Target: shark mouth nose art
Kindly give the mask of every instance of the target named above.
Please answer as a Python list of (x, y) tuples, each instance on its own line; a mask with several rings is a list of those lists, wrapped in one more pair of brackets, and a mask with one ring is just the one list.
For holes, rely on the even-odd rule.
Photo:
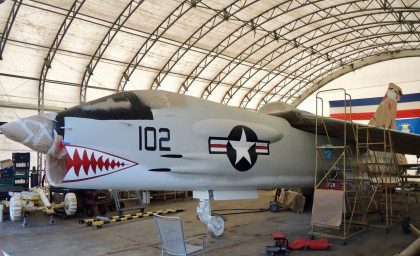
[(72, 145), (66, 145), (67, 154), (66, 163), (66, 174), (63, 183), (68, 182), (74, 182), (92, 179), (107, 175), (118, 172), (131, 167), (138, 165), (138, 163), (129, 160), (112, 154), (97, 150), (80, 146)]

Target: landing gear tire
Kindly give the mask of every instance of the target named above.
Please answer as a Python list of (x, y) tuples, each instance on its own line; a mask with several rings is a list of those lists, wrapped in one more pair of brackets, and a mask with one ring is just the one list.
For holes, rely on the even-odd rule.
[(21, 219), (22, 213), (22, 209), (24, 202), (19, 196), (13, 196), (10, 198), (9, 205), (9, 213), (11, 221), (18, 221)]
[(221, 236), (224, 232), (224, 219), (220, 216), (216, 215), (211, 217), (211, 221), (212, 222), (208, 223), (208, 230), (211, 235), (215, 237)]
[(68, 193), (65, 195), (64, 202), (64, 209), (67, 216), (70, 216), (74, 215), (77, 211), (77, 199), (75, 194), (73, 193)]
[(197, 207), (197, 213), (200, 220), (202, 222), (207, 225), (208, 231), (212, 236), (217, 237), (222, 235), (224, 231), (224, 220), (221, 216), (215, 215), (217, 216), (212, 216), (211, 213), (210, 200), (205, 198), (206, 199), (200, 199), (199, 205)]
[(270, 202), (269, 207), (269, 211), (273, 213), (279, 212), (280, 208), (279, 204), (277, 203), (279, 202), (277, 202), (273, 200), (273, 201)]

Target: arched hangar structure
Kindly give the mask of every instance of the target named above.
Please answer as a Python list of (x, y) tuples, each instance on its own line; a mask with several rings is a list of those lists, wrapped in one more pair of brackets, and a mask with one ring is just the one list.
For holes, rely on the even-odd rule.
[[(58, 110), (119, 91), (137, 89), (162, 89), (200, 97), (225, 104), (246, 108), (257, 109), (267, 102), (283, 101), (296, 106), (312, 93), (328, 82), (346, 73), (361, 67), (386, 60), (420, 55), (420, 0), (336, 0), (332, 1), (310, 0), (174, 0), (168, 1), (144, 0), (2, 0), (0, 6), (0, 29), (1, 33), (0, 50), (0, 107), (44, 111)], [(1, 118), (10, 119), (5, 113)]]

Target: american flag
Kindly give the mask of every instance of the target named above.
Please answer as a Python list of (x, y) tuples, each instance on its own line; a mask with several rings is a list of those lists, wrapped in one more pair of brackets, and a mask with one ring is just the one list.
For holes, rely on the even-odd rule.
[[(370, 120), (383, 98), (381, 97), (370, 98), (354, 99), (350, 101), (339, 100), (331, 101), (329, 102), (330, 108), (330, 116), (339, 119), (366, 121)], [(396, 121), (397, 129), (404, 132), (420, 134), (420, 93), (413, 93), (411, 94), (404, 94), (401, 98), (397, 105)], [(351, 106), (352, 113), (350, 118), (349, 108), (347, 108), (347, 112), (345, 115), (345, 105), (350, 106), (350, 102), (352, 107)]]

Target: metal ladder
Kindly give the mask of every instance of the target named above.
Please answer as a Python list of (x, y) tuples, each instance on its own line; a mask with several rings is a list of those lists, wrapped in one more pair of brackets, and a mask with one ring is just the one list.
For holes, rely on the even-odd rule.
[[(372, 190), (371, 196), (367, 207), (368, 211), (374, 202), (381, 216), (384, 221), (385, 225), (372, 225), (385, 228), (387, 232), (394, 223), (398, 222), (404, 217), (408, 215), (408, 210), (404, 188), (405, 188), (405, 183), (401, 176), (396, 155), (393, 151), (392, 142), (389, 130), (384, 130), (383, 139), (374, 139), (370, 136), (369, 131), (373, 127), (357, 127), (357, 148), (360, 167), (364, 169), (365, 175), (368, 179)], [(397, 188), (401, 188), (401, 192), (397, 192)]]
[[(118, 190), (114, 190), (116, 189), (112, 190), (112, 194), (116, 209), (116, 211), (120, 214), (125, 211), (135, 210), (139, 210), (143, 213), (146, 206), (144, 202), (144, 199), (142, 195), (142, 191), (134, 190), (136, 191)], [(135, 201), (137, 204), (137, 206), (130, 207), (126, 207), (126, 205), (121, 203), (128, 201)], [(120, 192), (127, 192), (128, 194), (128, 198), (121, 198), (120, 196)], [(136, 197), (130, 197), (131, 192), (134, 192), (135, 196)]]
[[(314, 188), (321, 190), (335, 190), (344, 192), (344, 203), (347, 210), (342, 213), (342, 221), (339, 229), (330, 228), (311, 225), (310, 235), (341, 239), (346, 244), (346, 240), (366, 230), (367, 220), (364, 215), (365, 210), (363, 204), (364, 193), (361, 186), (363, 181), (360, 177), (360, 172), (354, 158), (353, 150), (352, 146), (347, 144), (347, 135), (355, 134), (354, 125), (348, 126), (344, 123), (340, 126), (332, 126), (324, 121), (324, 100), (318, 95), (333, 91), (341, 91), (343, 95), (345, 119), (348, 123), (352, 123), (351, 113), (351, 96), (343, 89), (332, 89), (330, 90), (319, 91), (316, 95), (315, 149), (316, 155), (315, 178)], [(329, 129), (340, 129), (343, 134), (343, 138), (334, 138), (329, 135)]]

